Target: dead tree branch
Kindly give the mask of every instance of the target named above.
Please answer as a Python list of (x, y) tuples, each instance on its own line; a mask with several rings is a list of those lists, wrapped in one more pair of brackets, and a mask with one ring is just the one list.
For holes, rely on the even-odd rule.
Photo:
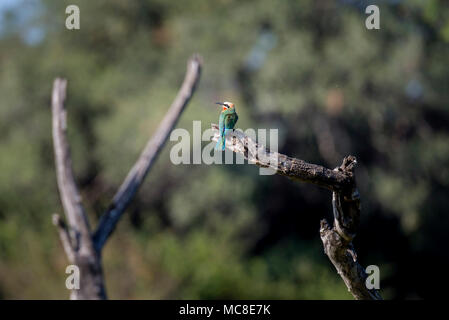
[(58, 214), (53, 214), (52, 219), (53, 223), (58, 230), (60, 238), (62, 244), (67, 257), (70, 263), (75, 263), (75, 252), (73, 246), (71, 242), (69, 231), (66, 224), (65, 223)]
[(102, 299), (106, 298), (101, 263), (101, 259), (94, 247), (88, 221), (74, 177), (72, 169), (72, 163), (68, 144), (66, 131), (67, 127), (66, 118), (66, 111), (64, 103), (66, 95), (67, 80), (57, 78), (54, 82), (52, 97), (52, 111), (53, 141), (58, 187), (64, 210), (68, 223), (68, 229), (63, 227), (59, 218), (56, 222), (62, 238), (64, 247), (70, 261), (78, 266), (80, 270), (80, 290), (72, 290), (71, 299)]
[(149, 141), (140, 156), (116, 194), (110, 207), (101, 218), (96, 233), (92, 235), (88, 221), (74, 177), (66, 131), (66, 110), (64, 104), (66, 93), (67, 80), (57, 78), (54, 82), (52, 96), (52, 108), (53, 140), (58, 188), (68, 225), (57, 215), (53, 215), (53, 222), (57, 228), (66, 254), (70, 262), (78, 266), (80, 270), (80, 290), (72, 290), (71, 299), (105, 299), (106, 295), (101, 260), (101, 252), (105, 242), (111, 234), (125, 210), (134, 197), (143, 181), (164, 145), (171, 131), (193, 95), (200, 77), (201, 63), (200, 57), (196, 55), (188, 61), (185, 79), (174, 101), (153, 137)]
[[(241, 155), (250, 162), (260, 167), (271, 168), (278, 174), (286, 176), (292, 179), (310, 183), (323, 187), (332, 191), (332, 199), (334, 218), (333, 228), (329, 226), (324, 218), (321, 222), (320, 234), (323, 244), (325, 253), (329, 258), (351, 293), (355, 299), (364, 299), (375, 300), (382, 299), (379, 292), (374, 289), (368, 289), (365, 283), (367, 276), (364, 268), (358, 263), (357, 258), (352, 242), (359, 224), (360, 212), (360, 197), (356, 185), (354, 170), (356, 163), (355, 157), (351, 156), (346, 157), (341, 166), (333, 170), (313, 164), (272, 151), (259, 144), (239, 130), (234, 130), (233, 133), (228, 134), (226, 138), (226, 148)], [(217, 141), (220, 135), (217, 124), (211, 124), (214, 131), (213, 141)]]
[[(248, 161), (258, 166), (273, 169), (278, 174), (286, 176), (292, 179), (315, 184), (330, 190), (338, 190), (352, 185), (352, 178), (343, 172), (333, 170), (317, 165), (308, 163), (302, 160), (294, 158), (275, 152), (266, 149), (258, 144), (249, 137), (245, 135), (242, 131), (234, 130), (233, 134), (229, 134), (226, 138), (226, 147), (231, 151), (242, 154)], [(212, 127), (215, 131), (215, 136), (211, 139), (217, 142), (218, 136), (218, 125), (212, 123)]]

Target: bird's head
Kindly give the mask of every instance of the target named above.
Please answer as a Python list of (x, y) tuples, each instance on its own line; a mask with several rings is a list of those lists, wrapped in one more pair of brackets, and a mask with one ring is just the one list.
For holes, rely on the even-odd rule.
[(223, 106), (222, 111), (224, 111), (230, 108), (234, 108), (234, 104), (231, 102), (219, 102), (215, 103), (220, 105)]

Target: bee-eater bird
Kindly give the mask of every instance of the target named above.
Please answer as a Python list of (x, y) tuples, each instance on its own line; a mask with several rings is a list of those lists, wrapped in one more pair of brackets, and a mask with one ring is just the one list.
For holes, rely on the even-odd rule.
[(222, 105), (222, 110), (219, 117), (219, 128), (220, 136), (214, 149), (220, 151), (218, 150), (224, 151), (225, 149), (226, 136), (227, 132), (233, 129), (238, 119), (238, 116), (235, 110), (234, 104), (230, 102), (217, 102), (216, 104)]

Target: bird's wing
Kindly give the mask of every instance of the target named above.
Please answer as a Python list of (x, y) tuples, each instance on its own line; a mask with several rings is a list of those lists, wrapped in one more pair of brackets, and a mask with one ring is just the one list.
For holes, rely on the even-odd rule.
[(222, 114), (220, 114), (219, 121), (219, 131), (221, 136), (224, 136), (225, 125), (224, 121), (225, 123), (224, 115)]
[(226, 115), (225, 114), (224, 123), (224, 127), (227, 129), (233, 129), (237, 121), (238, 117), (236, 113), (231, 113)]

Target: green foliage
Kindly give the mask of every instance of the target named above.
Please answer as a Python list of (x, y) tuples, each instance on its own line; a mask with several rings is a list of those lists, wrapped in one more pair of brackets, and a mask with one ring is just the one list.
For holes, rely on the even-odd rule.
[[(68, 79), (68, 129), (76, 177), (93, 226), (172, 102), (184, 76), (186, 59), (196, 51), (204, 57), (204, 69), (198, 91), (177, 126), (192, 131), (192, 120), (201, 120), (204, 130), (219, 117), (214, 101), (234, 101), (239, 115), (238, 128), (279, 128), (281, 152), (333, 168), (340, 164), (343, 157), (353, 153), (359, 160), (357, 175), (363, 205), (361, 229), (355, 243), (363, 266), (374, 264), (381, 266), (381, 285), (385, 298), (430, 297), (431, 272), (426, 279), (416, 276), (428, 267), (416, 256), (433, 258), (441, 268), (449, 267), (449, 254), (437, 248), (448, 240), (447, 232), (449, 132), (447, 57), (449, 53), (449, 7), (444, 1), (411, 1), (381, 2), (381, 30), (366, 30), (364, 9), (357, 6), (358, 1), (199, 1), (133, 1), (41, 0), (27, 23), (16, 22), (21, 11), (30, 13), (30, 7), (23, 1), (0, 28), (0, 298), (63, 298), (69, 295), (64, 286), (65, 257), (50, 218), (53, 212), (62, 213), (55, 177), (51, 135), (50, 92), (53, 79), (59, 75)], [(173, 165), (169, 160), (170, 141), (105, 249), (104, 262), (108, 293), (113, 298), (152, 298), (343, 299), (352, 298), (323, 252), (318, 234), (319, 219), (331, 216), (330, 194), (311, 186), (294, 183), (284, 178), (259, 176), (258, 169), (250, 165), (221, 166)], [(81, 11), (81, 30), (67, 31), (64, 26), (66, 5), (77, 4)], [(46, 36), (35, 44), (24, 42), (24, 35), (35, 27)], [(414, 285), (406, 285), (409, 278), (415, 279)]]

